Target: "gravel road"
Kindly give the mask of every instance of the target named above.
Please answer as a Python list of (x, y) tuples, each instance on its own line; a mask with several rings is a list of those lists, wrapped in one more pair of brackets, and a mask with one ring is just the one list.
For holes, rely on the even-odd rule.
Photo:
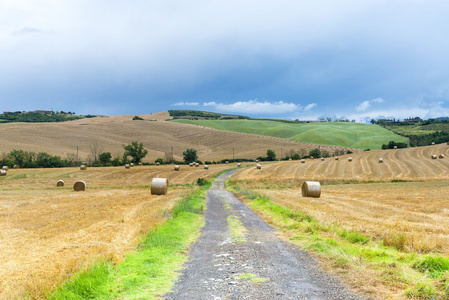
[[(230, 193), (224, 190), (224, 181), (233, 174), (233, 170), (217, 178), (207, 196), (207, 209), (205, 213), (206, 224), (203, 228), (201, 237), (192, 245), (189, 255), (189, 260), (182, 271), (178, 281), (171, 292), (164, 295), (164, 299), (363, 299), (353, 294), (335, 278), (322, 272), (314, 259), (306, 252), (278, 237), (274, 228), (268, 225), (245, 205)], [(229, 219), (240, 221), (243, 229), (244, 235), (239, 238), (231, 234), (228, 223)]]

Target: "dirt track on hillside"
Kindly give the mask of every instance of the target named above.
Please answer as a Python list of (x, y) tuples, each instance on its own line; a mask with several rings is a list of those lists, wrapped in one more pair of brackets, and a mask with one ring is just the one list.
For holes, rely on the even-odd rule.
[[(230, 193), (224, 190), (224, 182), (233, 172), (229, 172), (217, 178), (207, 197), (206, 224), (199, 239), (191, 248), (189, 260), (172, 292), (165, 295), (165, 299), (362, 299), (349, 291), (333, 277), (322, 272), (313, 258), (306, 252), (283, 240), (276, 235), (276, 230), (268, 225), (241, 202)], [(242, 226), (240, 231), (241, 236), (231, 234), (228, 223), (230, 219), (239, 220)]]

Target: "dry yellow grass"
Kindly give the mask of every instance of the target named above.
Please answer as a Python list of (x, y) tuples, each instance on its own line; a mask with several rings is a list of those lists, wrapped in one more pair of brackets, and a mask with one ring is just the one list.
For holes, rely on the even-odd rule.
[[(105, 152), (111, 152), (113, 157), (122, 157), (124, 151), (123, 146), (135, 141), (143, 143), (144, 147), (149, 150), (149, 154), (144, 158), (144, 162), (153, 162), (158, 158), (164, 158), (166, 152), (171, 154), (171, 147), (173, 147), (174, 158), (182, 161), (182, 152), (189, 148), (195, 148), (198, 152), (199, 159), (203, 161), (216, 161), (233, 157), (233, 148), (235, 158), (243, 158), (254, 159), (260, 156), (266, 156), (267, 149), (272, 149), (280, 156), (281, 147), (285, 153), (291, 149), (297, 151), (301, 149), (308, 151), (319, 146), (310, 144), (300, 143), (272, 137), (222, 131), (204, 127), (163, 121), (170, 118), (167, 112), (148, 115), (141, 115), (144, 121), (132, 121), (133, 116), (123, 116), (99, 117), (60, 123), (8, 123), (0, 124), (0, 135), (3, 141), (0, 145), (0, 154), (7, 153), (13, 149), (21, 149), (25, 151), (44, 152), (64, 158), (69, 154), (76, 155), (76, 145), (79, 144), (79, 156), (82, 161), (86, 161), (90, 152), (89, 145), (97, 144), (103, 146)], [(320, 146), (333, 154), (335, 147), (326, 146)]]
[(449, 256), (449, 198), (444, 196), (449, 193), (449, 181), (437, 181), (435, 182), (414, 182), (332, 185), (322, 186), (321, 198), (312, 198), (302, 197), (300, 187), (282, 190), (275, 190), (255, 189), (260, 193), (267, 195), (275, 202), (281, 205), (305, 212), (327, 225), (337, 223), (347, 230), (356, 231), (380, 240), (401, 250), (422, 253), (436, 251)]
[[(347, 161), (349, 155), (343, 156), (338, 160), (329, 159), (324, 161), (316, 160), (306, 160), (304, 164), (299, 161), (288, 161), (280, 163), (266, 164), (262, 170), (246, 169), (238, 173), (233, 179), (256, 181), (265, 180), (272, 182), (315, 180), (329, 181), (333, 180), (382, 181), (389, 181), (393, 179), (412, 180), (445, 180), (449, 179), (449, 161), (444, 159), (432, 160), (430, 154), (438, 153), (446, 155), (449, 153), (449, 146), (444, 144), (430, 146), (391, 150), (379, 150), (359, 153), (350, 155), (353, 158), (352, 163)], [(383, 157), (383, 163), (379, 165), (378, 161), (379, 157)]]
[[(49, 169), (26, 169), (10, 170), (9, 176), (1, 178), (0, 183), (0, 299), (9, 299), (22, 298), (27, 291), (32, 299), (41, 299), (44, 295), (44, 291), (65, 279), (71, 273), (99, 258), (107, 258), (116, 262), (120, 261), (125, 253), (136, 246), (142, 234), (165, 220), (164, 211), (169, 211), (191, 188), (182, 185), (192, 183), (199, 177), (210, 178), (216, 173), (233, 165), (214, 165), (208, 170), (196, 168), (182, 169), (178, 172), (173, 171), (173, 166), (136, 167), (126, 171), (123, 167), (91, 168), (83, 172), (77, 168)], [(153, 177), (170, 178), (170, 184), (178, 185), (170, 188), (167, 195), (159, 196), (151, 195), (149, 186)], [(83, 180), (88, 184), (85, 192), (74, 192), (71, 186), (78, 180)], [(66, 188), (55, 187), (55, 182), (62, 178), (66, 182)]]

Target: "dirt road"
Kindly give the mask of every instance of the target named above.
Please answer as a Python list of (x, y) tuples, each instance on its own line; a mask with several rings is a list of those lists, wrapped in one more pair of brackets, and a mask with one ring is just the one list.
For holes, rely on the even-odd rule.
[(362, 299), (349, 291), (339, 282), (335, 278), (320, 271), (314, 259), (308, 254), (278, 237), (275, 229), (269, 226), (245, 205), (230, 193), (224, 190), (224, 182), (233, 172), (231, 171), (219, 177), (214, 183), (207, 196), (206, 224), (202, 230), (202, 234), (198, 241), (191, 247), (189, 259), (181, 275), (172, 292), (165, 295), (165, 299), (346, 299)]

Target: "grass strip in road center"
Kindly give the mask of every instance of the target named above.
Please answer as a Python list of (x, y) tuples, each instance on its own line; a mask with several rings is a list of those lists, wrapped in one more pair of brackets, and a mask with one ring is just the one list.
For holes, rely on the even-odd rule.
[(49, 299), (55, 300), (78, 299), (154, 299), (170, 291), (179, 274), (174, 271), (179, 270), (187, 259), (186, 253), (190, 244), (198, 237), (200, 228), (204, 225), (203, 214), (206, 192), (212, 184), (209, 182), (179, 202), (174, 208), (172, 212), (173, 217), (156, 230), (149, 233), (145, 236), (135, 251), (128, 254), (122, 262), (115, 267), (112, 262), (104, 260), (99, 261), (92, 266), (77, 273), (49, 294)]
[(247, 230), (237, 216), (232, 215), (227, 217), (228, 226), (231, 233), (233, 239), (237, 242), (242, 243), (247, 241), (244, 237)]
[(280, 229), (292, 242), (313, 253), (326, 263), (326, 268), (340, 275), (349, 284), (367, 295), (373, 294), (384, 299), (402, 299), (406, 296), (411, 299), (449, 299), (449, 258), (436, 253), (422, 254), (414, 252), (405, 252), (390, 246), (386, 246), (381, 242), (358, 232), (341, 229), (338, 223), (334, 223), (330, 225), (321, 223), (317, 220), (303, 212), (275, 204), (267, 197), (243, 188), (231, 181), (227, 181), (227, 188), (238, 195), (250, 207), (260, 215), (268, 222)]

